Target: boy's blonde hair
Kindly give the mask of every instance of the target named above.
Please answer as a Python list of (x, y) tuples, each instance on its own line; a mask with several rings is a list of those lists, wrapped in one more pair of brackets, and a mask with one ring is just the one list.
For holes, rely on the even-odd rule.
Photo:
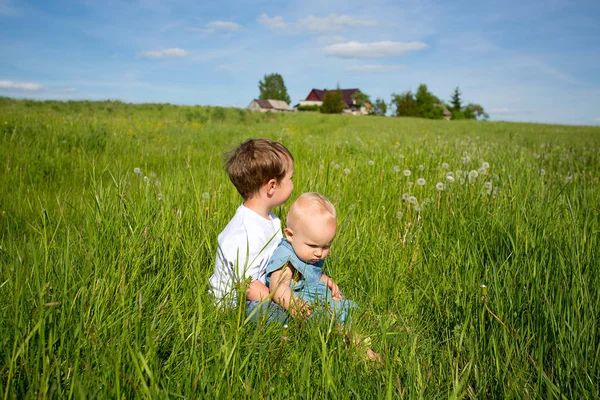
[(279, 183), (283, 180), (294, 161), (293, 156), (285, 146), (278, 142), (266, 139), (248, 139), (235, 149), (226, 154), (225, 168), (231, 181), (245, 201), (257, 193), (262, 186), (266, 184), (269, 180), (274, 179)]
[(289, 211), (286, 222), (287, 226), (293, 229), (295, 224), (306, 217), (313, 216), (320, 216), (325, 218), (329, 221), (337, 222), (337, 216), (335, 208), (331, 202), (324, 196), (316, 192), (306, 192), (299, 196), (292, 204)]

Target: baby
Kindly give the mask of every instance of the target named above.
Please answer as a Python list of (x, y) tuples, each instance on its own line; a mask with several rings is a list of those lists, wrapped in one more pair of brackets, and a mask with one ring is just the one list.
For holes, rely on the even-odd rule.
[[(266, 285), (268, 286), (274, 302), (288, 311), (293, 318), (305, 319), (313, 315), (334, 319), (342, 325), (349, 325), (351, 321), (350, 310), (358, 307), (353, 301), (344, 298), (337, 285), (332, 279), (321, 272), (324, 260), (329, 254), (337, 229), (337, 221), (335, 208), (323, 195), (311, 191), (301, 195), (291, 206), (287, 219), (287, 226), (284, 231), (284, 236), (270, 259), (266, 269)], [(366, 357), (381, 364), (381, 356), (366, 346)], [(364, 340), (355, 334), (351, 337), (355, 344), (364, 344)]]
[(321, 194), (310, 192), (301, 195), (291, 206), (287, 219), (287, 226), (284, 231), (284, 237), (271, 257), (266, 269), (266, 284), (269, 288), (274, 302), (287, 310), (293, 318), (307, 319), (316, 309), (320, 309), (326, 315), (334, 318), (342, 324), (351, 323), (349, 311), (358, 306), (352, 301), (344, 298), (337, 284), (322, 272), (324, 260), (329, 254), (331, 246), (336, 234), (337, 224), (335, 207)]

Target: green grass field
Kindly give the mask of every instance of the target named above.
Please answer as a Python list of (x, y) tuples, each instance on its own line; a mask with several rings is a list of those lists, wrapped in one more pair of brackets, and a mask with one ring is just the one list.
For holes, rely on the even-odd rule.
[[(117, 102), (37, 102), (0, 98), (0, 379), (2, 398), (560, 398), (600, 398), (600, 128), (488, 122), (455, 122), (373, 117), (327, 116), (314, 113), (262, 114), (236, 109), (125, 104)], [(292, 323), (285, 341), (281, 327), (247, 324), (243, 309), (217, 311), (207, 294), (208, 277), (212, 274), (217, 235), (242, 201), (222, 169), (222, 155), (250, 136), (281, 140), (295, 156), (295, 190), (288, 204), (275, 211), (284, 221), (290, 202), (304, 191), (320, 191), (337, 206), (340, 228), (324, 270), (365, 313), (353, 326), (386, 358), (383, 366), (374, 366), (326, 326)]]

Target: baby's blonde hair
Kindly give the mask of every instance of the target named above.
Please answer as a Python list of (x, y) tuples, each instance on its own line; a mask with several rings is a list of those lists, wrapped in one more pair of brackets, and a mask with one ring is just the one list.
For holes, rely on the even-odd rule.
[(328, 221), (337, 222), (337, 216), (335, 208), (331, 202), (324, 196), (316, 192), (306, 192), (299, 196), (292, 204), (286, 220), (286, 225), (290, 228), (294, 229), (294, 225), (299, 221), (309, 216), (322, 216)]

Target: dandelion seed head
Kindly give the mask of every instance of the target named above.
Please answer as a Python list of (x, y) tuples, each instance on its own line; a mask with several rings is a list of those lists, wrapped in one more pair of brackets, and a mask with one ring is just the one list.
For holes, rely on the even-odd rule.
[(424, 186), (426, 182), (424, 178), (418, 178), (416, 182), (419, 186)]
[(134, 170), (134, 172), (136, 175), (141, 177), (142, 175), (142, 171), (139, 167), (135, 167)]
[(411, 175), (411, 171), (409, 170), (405, 170), (404, 169), (403, 174), (405, 177), (409, 177)]
[(490, 166), (488, 162), (483, 162), (482, 165), (482, 167), (486, 169), (486, 170), (489, 169)]
[(207, 200), (210, 198), (210, 194), (207, 192), (203, 192), (202, 195), (202, 199)]
[(343, 171), (346, 175), (350, 174), (351, 171), (349, 170), (351, 169), (345, 168)]
[(408, 202), (411, 204), (417, 204), (417, 198), (414, 196), (409, 196), (408, 198)]
[(158, 193), (157, 197), (158, 201), (162, 201), (163, 199), (163, 197), (161, 193)]
[(546, 173), (547, 172), (543, 169), (540, 169), (539, 174), (540, 176), (544, 176)]
[(369, 160), (368, 163), (368, 165), (373, 166), (375, 164), (373, 160)]
[(446, 178), (446, 180), (450, 183), (454, 183), (455, 181), (455, 180), (454, 176), (448, 175)]
[(410, 181), (406, 184), (410, 187), (412, 187), (414, 184), (414, 182)]
[(148, 175), (152, 178), (156, 178), (156, 176), (157, 176), (155, 172), (152, 172)]
[(155, 182), (155, 186), (159, 188), (161, 187), (161, 182), (157, 180)]
[(477, 178), (479, 175), (478, 171), (474, 170), (471, 170), (468, 175), (469, 184), (470, 183), (474, 183)]
[(340, 169), (340, 165), (336, 163), (335, 165), (334, 163), (334, 169)]
[(393, 169), (393, 171), (397, 173), (400, 172), (400, 167), (398, 166), (394, 166)]
[(144, 182), (148, 183), (150, 180), (151, 179), (147, 176), (144, 176), (143, 178)]
[(416, 205), (412, 208), (418, 213), (420, 213), (421, 209), (422, 208), (417, 205)]
[(478, 175), (485, 175), (487, 173), (487, 169), (482, 166), (482, 167), (479, 168), (477, 172), (480, 174)]
[(441, 163), (443, 164), (441, 165), (443, 169), (447, 169), (449, 168), (449, 164), (444, 162), (445, 163)]
[(436, 185), (436, 189), (439, 191), (443, 191), (445, 189), (445, 185), (441, 182), (438, 182)]
[(484, 187), (487, 191), (488, 195), (492, 193), (492, 183), (488, 181), (489, 182), (485, 182)]
[(421, 165), (419, 165), (418, 169), (421, 171), (423, 171), (425, 167), (422, 163)]
[(565, 183), (569, 183), (572, 182), (573, 178), (573, 176), (571, 175), (567, 176), (566, 176), (564, 180)]
[(408, 193), (404, 193), (402, 196), (402, 198), (405, 202), (406, 201), (409, 199), (409, 195)]
[(399, 219), (399, 220), (403, 218), (404, 214), (403, 212), (399, 211), (397, 213), (397, 219)]

